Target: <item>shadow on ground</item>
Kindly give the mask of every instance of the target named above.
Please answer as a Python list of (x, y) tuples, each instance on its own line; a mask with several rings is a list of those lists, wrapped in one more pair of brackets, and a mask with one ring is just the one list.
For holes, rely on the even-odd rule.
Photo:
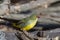
[(60, 24), (51, 24), (53, 23), (49, 24), (43, 24), (37, 23), (36, 27), (43, 27), (43, 30), (49, 30), (57, 28), (60, 28)]

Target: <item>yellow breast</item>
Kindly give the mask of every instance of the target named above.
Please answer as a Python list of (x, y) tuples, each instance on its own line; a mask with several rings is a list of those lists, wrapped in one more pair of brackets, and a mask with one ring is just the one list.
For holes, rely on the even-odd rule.
[(31, 29), (36, 25), (37, 19), (35, 21), (25, 27), (21, 28), (23, 30), (30, 30)]
[(22, 30), (29, 30), (33, 28), (35, 26), (38, 19), (36, 19), (36, 21), (35, 19), (33, 23), (32, 21), (29, 25), (23, 26), (25, 27), (20, 28), (21, 26), (20, 25), (16, 25), (14, 22), (13, 25), (14, 26), (21, 29)]

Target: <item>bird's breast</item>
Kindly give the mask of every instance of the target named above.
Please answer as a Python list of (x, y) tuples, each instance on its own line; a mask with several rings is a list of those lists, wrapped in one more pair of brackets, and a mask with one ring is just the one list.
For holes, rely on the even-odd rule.
[(35, 20), (32, 22), (33, 21), (29, 22), (31, 21), (27, 22), (30, 24), (27, 24), (24, 28), (23, 26), (22, 30), (29, 30), (33, 28), (35, 26), (38, 19)]

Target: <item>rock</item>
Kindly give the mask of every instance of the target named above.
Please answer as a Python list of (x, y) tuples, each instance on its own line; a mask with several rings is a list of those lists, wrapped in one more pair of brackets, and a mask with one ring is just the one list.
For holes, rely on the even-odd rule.
[(8, 32), (0, 31), (0, 40), (18, 40), (18, 39), (15, 34), (16, 33)]

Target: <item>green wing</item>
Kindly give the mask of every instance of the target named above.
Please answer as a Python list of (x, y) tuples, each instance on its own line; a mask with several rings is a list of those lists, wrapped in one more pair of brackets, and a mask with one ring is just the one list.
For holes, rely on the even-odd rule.
[(36, 15), (31, 15), (31, 16), (20, 20), (17, 24), (16, 26), (20, 28), (22, 27), (26, 27), (24, 26), (29, 25), (32, 21), (33, 23), (35, 19), (36, 21)]
[(15, 25), (20, 28), (25, 27), (27, 22), (29, 21), (29, 20), (28, 16), (27, 18), (22, 19), (17, 23)]

